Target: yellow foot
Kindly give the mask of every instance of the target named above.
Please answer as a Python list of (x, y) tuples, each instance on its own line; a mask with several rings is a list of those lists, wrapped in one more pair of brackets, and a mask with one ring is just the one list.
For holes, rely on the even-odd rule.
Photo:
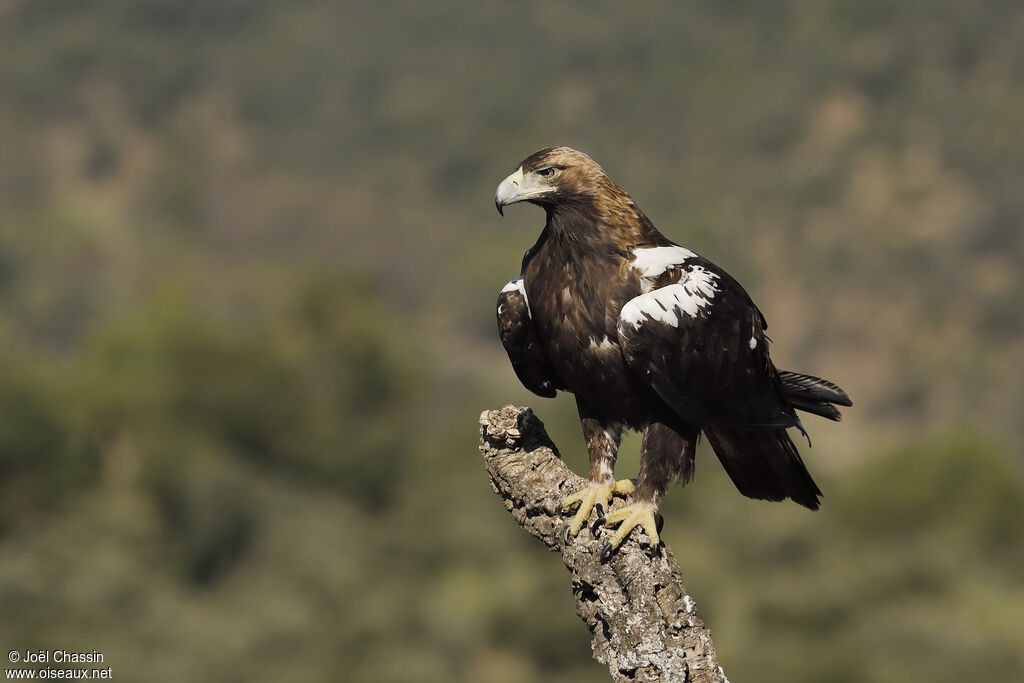
[(567, 524), (563, 533), (563, 539), (567, 544), (569, 537), (575, 537), (582, 526), (590, 516), (593, 509), (599, 505), (603, 507), (598, 516), (603, 516), (603, 511), (608, 509), (610, 500), (613, 494), (624, 496), (632, 494), (635, 488), (632, 482), (627, 479), (618, 481), (610, 485), (604, 485), (590, 484), (578, 492), (570, 495), (563, 500), (562, 507), (564, 512), (570, 510), (574, 504), (579, 504), (579, 508), (571, 521)]
[(609, 554), (626, 538), (633, 529), (639, 526), (643, 528), (650, 540), (652, 546), (657, 546), (660, 542), (656, 517), (657, 506), (650, 503), (637, 502), (622, 507), (608, 514), (605, 518), (604, 524), (608, 527), (619, 525), (618, 529), (609, 541), (602, 546), (601, 553), (602, 559), (606, 559)]

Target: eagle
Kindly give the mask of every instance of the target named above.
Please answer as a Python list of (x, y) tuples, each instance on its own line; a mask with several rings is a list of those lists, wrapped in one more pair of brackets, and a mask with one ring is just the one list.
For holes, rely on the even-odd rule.
[[(788, 499), (815, 511), (821, 494), (786, 430), (795, 427), (806, 436), (797, 410), (839, 421), (838, 406), (851, 406), (851, 399), (836, 384), (810, 375), (777, 369), (770, 358), (766, 319), (739, 283), (716, 264), (663, 236), (630, 196), (586, 154), (567, 147), (551, 147), (532, 153), (496, 188), (495, 205), (500, 214), (510, 203), (527, 202), (543, 207), (547, 219), (537, 241), (524, 253), (519, 276), (504, 286), (496, 302), (499, 336), (518, 378), (527, 389), (545, 398), (562, 391), (574, 394), (589, 459), (588, 485), (562, 501), (566, 513), (579, 506), (562, 533), (567, 544), (597, 508), (597, 522), (617, 529), (599, 551), (604, 560), (637, 526), (642, 528), (655, 548), (660, 543), (658, 506), (672, 480), (692, 481), (697, 438), (703, 433), (738, 490), (747, 497), (774, 501)], [(635, 481), (614, 479), (614, 469), (623, 429), (642, 431), (640, 470)], [(606, 516), (613, 495), (634, 498)]]

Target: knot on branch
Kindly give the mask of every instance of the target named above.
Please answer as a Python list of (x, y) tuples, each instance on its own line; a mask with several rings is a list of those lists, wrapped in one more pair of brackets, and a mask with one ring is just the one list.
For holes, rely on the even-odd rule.
[(562, 460), (540, 421), (530, 408), (507, 406), (499, 410), (485, 411), (481, 416), (481, 450), (493, 488), (518, 524), (553, 550), (559, 551), (570, 574), (572, 591), (577, 604), (577, 613), (591, 630), (593, 657), (608, 667), (614, 681), (661, 681), (728, 682), (718, 663), (709, 632), (694, 611), (695, 604), (685, 590), (679, 568), (669, 547), (651, 549), (632, 537), (626, 540), (607, 562), (601, 563), (599, 549), (605, 529), (587, 526), (567, 544), (562, 544), (561, 533), (566, 521), (561, 514), (561, 500), (586, 485), (586, 481), (569, 470)]

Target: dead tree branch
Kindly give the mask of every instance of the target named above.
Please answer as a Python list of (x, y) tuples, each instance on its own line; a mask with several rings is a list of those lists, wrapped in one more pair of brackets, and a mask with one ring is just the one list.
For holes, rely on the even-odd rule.
[[(644, 534), (633, 533), (605, 564), (598, 558), (599, 538), (606, 531), (585, 527), (576, 539), (563, 547), (560, 534), (566, 521), (560, 513), (562, 499), (587, 484), (562, 462), (541, 421), (527, 408), (508, 406), (500, 410), (486, 411), (481, 415), (481, 449), (493, 488), (518, 524), (553, 550), (559, 551), (570, 574), (578, 614), (592, 632), (593, 657), (607, 666), (614, 681), (682, 681), (728, 683), (719, 665), (709, 631), (695, 614), (693, 601), (686, 593), (678, 565), (667, 545), (652, 551)], [(615, 500), (612, 509), (622, 505), (622, 500)]]

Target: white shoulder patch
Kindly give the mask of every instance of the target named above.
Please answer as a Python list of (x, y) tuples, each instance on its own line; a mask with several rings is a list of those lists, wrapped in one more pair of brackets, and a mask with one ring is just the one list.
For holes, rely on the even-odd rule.
[(630, 324), (636, 331), (648, 320), (658, 321), (674, 327), (678, 326), (680, 312), (695, 318), (701, 310), (709, 308), (718, 290), (716, 284), (718, 275), (700, 266), (694, 266), (687, 270), (681, 281), (640, 295), (632, 299), (624, 305), (620, 313), (620, 325)]
[(527, 307), (527, 311), (530, 312), (529, 305), (529, 301), (525, 289), (523, 278), (519, 277), (506, 284), (501, 291), (503, 293), (518, 291), (522, 296)]
[(665, 271), (683, 264), (686, 260), (696, 257), (695, 253), (681, 246), (667, 246), (636, 249), (633, 253), (634, 257), (630, 264), (632, 268), (639, 271), (642, 278), (654, 280), (661, 276)]
[(526, 295), (524, 283), (522, 277), (519, 277), (506, 284), (501, 291), (507, 293), (507, 292), (518, 291), (525, 297)]

